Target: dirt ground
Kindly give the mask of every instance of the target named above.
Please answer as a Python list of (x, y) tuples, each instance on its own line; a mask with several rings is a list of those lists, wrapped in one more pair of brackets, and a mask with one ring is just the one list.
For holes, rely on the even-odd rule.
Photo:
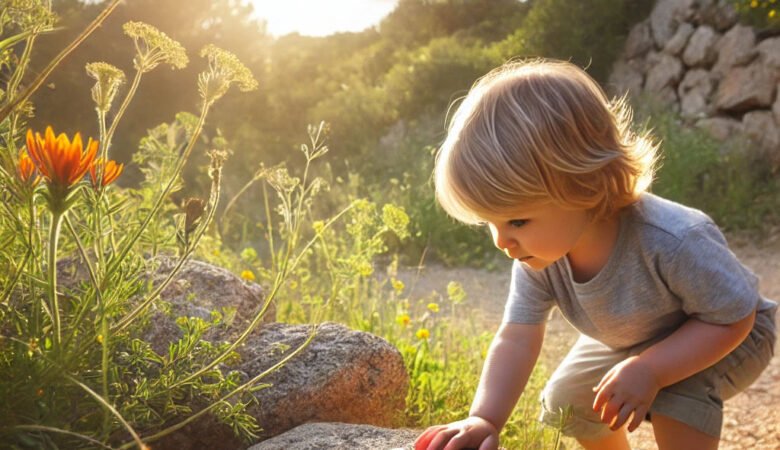
[[(749, 389), (726, 402), (721, 450), (780, 450), (780, 351), (776, 353), (766, 371)], [(465, 268), (452, 269), (431, 265), (418, 270), (406, 269), (398, 274), (413, 291), (411, 296), (426, 295), (432, 291), (445, 292), (447, 283), (453, 280), (461, 282), (468, 295), (468, 303), (472, 305), (475, 313), (483, 318), (486, 328), (494, 330), (500, 321), (509, 280), (509, 271), (492, 272), (484, 270)], [(733, 236), (729, 237), (731, 248), (744, 264), (751, 268), (761, 279), (760, 292), (769, 299), (780, 300), (780, 235), (758, 243)], [(542, 357), (549, 367), (555, 368), (576, 339), (577, 332), (557, 314), (548, 326)], [(651, 425), (646, 422), (629, 437), (633, 450), (650, 450), (656, 448)]]

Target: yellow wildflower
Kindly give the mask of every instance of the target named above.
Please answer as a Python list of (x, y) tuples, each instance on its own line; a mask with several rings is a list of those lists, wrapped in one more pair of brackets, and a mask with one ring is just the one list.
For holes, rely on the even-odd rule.
[(776, 15), (776, 11), (777, 10), (773, 9), (769, 11), (768, 16), (770, 18), (774, 18)]
[(404, 327), (408, 326), (411, 320), (410, 316), (407, 314), (402, 314), (396, 317), (396, 322), (400, 325)]
[(104, 339), (102, 334), (100, 334), (96, 336), (96, 339), (97, 343), (102, 344)]
[(393, 278), (392, 277), (391, 283), (394, 290), (399, 293), (403, 291), (405, 287), (405, 284), (400, 280)]
[(415, 334), (418, 339), (423, 340), (427, 339), (430, 337), (430, 333), (428, 329), (424, 328), (418, 329)]
[(255, 281), (256, 278), (254, 274), (251, 270), (245, 270), (241, 272), (241, 278), (245, 280), (250, 282)]
[(435, 313), (435, 312), (439, 312), (439, 305), (436, 303), (430, 303), (427, 305), (427, 309)]
[(168, 37), (165, 33), (150, 25), (145, 23), (132, 21), (124, 24), (123, 27), (124, 32), (135, 41), (136, 48), (138, 52), (134, 60), (134, 64), (137, 69), (147, 73), (161, 63), (166, 63), (177, 69), (181, 69), (187, 65), (189, 61), (184, 48), (180, 43)]
[(119, 69), (114, 66), (104, 62), (94, 62), (86, 65), (86, 71), (88, 75), (96, 80), (96, 82), (91, 91), (92, 97), (97, 106), (98, 110), (104, 113), (108, 111), (120, 85), (125, 82), (125, 74)]

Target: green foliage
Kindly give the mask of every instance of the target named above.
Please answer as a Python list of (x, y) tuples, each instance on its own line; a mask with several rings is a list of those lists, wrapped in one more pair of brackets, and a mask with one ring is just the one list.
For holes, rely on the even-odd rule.
[(661, 142), (661, 166), (653, 186), (653, 191), (662, 196), (702, 210), (708, 214), (725, 230), (764, 230), (767, 224), (776, 223), (780, 209), (780, 183), (767, 165), (763, 163), (750, 153), (751, 144), (742, 136), (735, 136), (726, 143), (718, 143), (705, 131), (683, 125), (678, 116), (665, 110), (659, 106), (653, 106), (651, 99), (642, 99), (639, 103), (645, 106), (637, 111), (639, 117), (646, 118), (645, 126), (652, 129), (654, 134)]
[(739, 14), (741, 19), (744, 23), (759, 29), (768, 30), (776, 30), (780, 29), (780, 4), (775, 0), (729, 0)]
[(503, 45), (510, 49), (501, 53), (507, 57), (519, 54), (525, 56), (536, 56), (568, 60), (588, 70), (589, 74), (598, 80), (605, 81), (632, 25), (648, 15), (653, 2), (634, 0), (537, 0), (532, 2), (532, 7), (523, 23)]
[[(198, 76), (200, 114), (180, 113), (172, 123), (154, 127), (142, 141), (134, 160), (144, 178), (137, 189), (119, 190), (111, 183), (123, 170), (110, 159), (111, 139), (143, 76), (163, 61), (181, 68), (187, 61), (183, 46), (150, 25), (136, 22), (125, 28), (134, 40), (136, 74), (115, 115), (107, 121), (122, 72), (106, 63), (89, 64), (86, 71), (96, 82), (91, 95), (96, 107), (101, 146), (89, 144), (84, 151), (81, 139), (28, 134), (27, 149), (19, 138), (30, 108), (14, 99), (31, 57), (34, 39), (50, 28), (48, 2), (18, 2), (3, 10), (3, 29), (19, 27), (25, 43), (22, 53), (7, 58), (11, 82), (3, 85), (2, 107), (11, 111), (0, 119), (0, 183), (4, 191), (0, 213), (0, 263), (3, 269), (0, 279), (0, 402), (0, 441), (16, 448), (90, 448), (99, 447), (140, 448), (204, 414), (211, 414), (243, 438), (252, 439), (260, 427), (247, 412), (263, 374), (250, 379), (229, 367), (237, 363), (236, 349), (259, 323), (273, 295), (235, 340), (215, 345), (203, 339), (204, 332), (232, 323), (235, 310), (214, 311), (210, 321), (183, 316), (176, 319), (182, 336), (161, 353), (142, 338), (155, 310), (168, 309), (158, 296), (192, 256), (210, 229), (220, 195), (225, 141), (218, 135), (211, 141), (206, 174), (209, 184), (204, 199), (186, 199), (182, 215), (168, 197), (183, 189), (182, 171), (199, 142), (210, 107), (236, 83), (243, 91), (256, 88), (256, 80), (235, 55), (210, 45), (202, 52), (209, 64)], [(287, 265), (297, 248), (299, 229), (289, 226), (283, 240), (287, 250), (271, 269), (275, 284), (284, 283)], [(161, 282), (149, 281), (150, 274), (157, 270), (157, 256), (178, 253), (173, 268)], [(303, 191), (297, 205), (288, 205), (287, 222), (296, 222), (313, 191)], [(278, 363), (283, 364), (309, 343), (311, 338)], [(317, 149), (305, 152), (308, 161), (325, 152)], [(7, 45), (6, 51), (16, 51), (21, 39)], [(106, 16), (101, 14), (89, 27), (98, 26)], [(388, 213), (396, 227), (400, 224), (395, 214)], [(36, 7), (14, 9), (18, 5)]]

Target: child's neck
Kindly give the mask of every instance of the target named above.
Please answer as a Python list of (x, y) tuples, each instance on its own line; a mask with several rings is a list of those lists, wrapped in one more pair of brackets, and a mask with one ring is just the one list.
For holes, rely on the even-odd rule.
[(566, 256), (570, 265), (574, 281), (580, 283), (586, 282), (594, 278), (607, 263), (617, 242), (620, 226), (619, 212), (609, 217), (595, 222), (591, 222), (583, 233), (575, 246)]

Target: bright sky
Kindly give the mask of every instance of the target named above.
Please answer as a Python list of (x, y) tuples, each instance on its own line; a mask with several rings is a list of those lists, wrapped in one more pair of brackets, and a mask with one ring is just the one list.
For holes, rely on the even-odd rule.
[(266, 20), (269, 33), (276, 37), (293, 32), (298, 32), (303, 35), (314, 36), (322, 36), (345, 31), (361, 31), (379, 23), (381, 19), (394, 9), (398, 0), (250, 0), (254, 8), (256, 16)]

